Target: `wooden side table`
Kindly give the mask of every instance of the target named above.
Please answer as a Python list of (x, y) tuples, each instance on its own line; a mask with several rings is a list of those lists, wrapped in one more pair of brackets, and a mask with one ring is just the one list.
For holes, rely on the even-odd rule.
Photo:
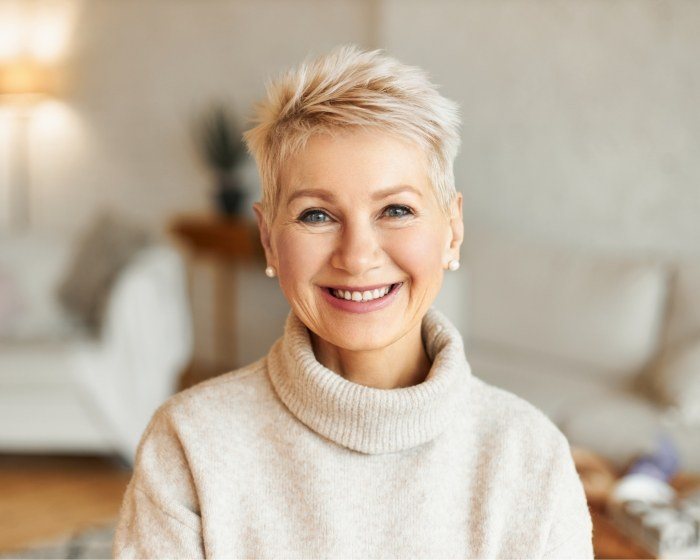
[[(572, 448), (572, 453), (576, 467), (584, 487), (593, 524), (593, 545), (596, 559), (652, 559), (657, 558), (639, 544), (628, 537), (612, 522), (606, 511), (607, 496), (614, 483), (623, 473), (626, 469), (618, 470), (613, 468), (606, 460), (592, 452), (581, 448)], [(669, 482), (680, 496), (685, 495), (700, 487), (700, 474), (688, 473), (679, 473)], [(602, 480), (606, 481), (603, 485)]]
[(593, 541), (595, 556), (596, 559), (655, 559), (653, 555), (641, 546), (630, 539), (616, 528), (604, 511), (594, 508), (590, 508), (593, 525)]
[(233, 369), (238, 366), (235, 348), (236, 335), (235, 328), (235, 305), (236, 285), (235, 270), (238, 265), (248, 263), (258, 264), (264, 267), (264, 252), (260, 243), (258, 229), (255, 222), (246, 218), (234, 218), (211, 214), (182, 214), (171, 219), (168, 231), (188, 255), (190, 263), (190, 270), (199, 262), (205, 260), (214, 263), (216, 272), (214, 288), (214, 311), (213, 322), (216, 359), (214, 363), (193, 363), (183, 375), (179, 388), (185, 388), (211, 376)]

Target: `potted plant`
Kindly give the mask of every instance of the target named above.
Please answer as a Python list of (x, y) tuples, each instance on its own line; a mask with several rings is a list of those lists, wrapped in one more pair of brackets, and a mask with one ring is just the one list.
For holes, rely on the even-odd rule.
[(194, 138), (199, 154), (204, 162), (213, 174), (215, 183), (214, 192), (214, 199), (217, 209), (224, 214), (232, 216), (240, 214), (246, 193), (238, 171), (247, 156), (245, 146), (233, 115), (223, 104), (214, 104), (204, 111), (194, 125)]

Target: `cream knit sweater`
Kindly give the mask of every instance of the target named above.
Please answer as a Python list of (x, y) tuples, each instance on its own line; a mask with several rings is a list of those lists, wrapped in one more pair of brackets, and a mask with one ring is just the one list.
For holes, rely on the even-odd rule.
[(591, 519), (565, 436), (538, 410), (515, 395), (486, 384), (469, 372), (460, 334), (440, 312), (431, 309), (424, 318), (421, 332), (432, 367), (425, 381), (412, 387), (384, 390), (351, 383), (315, 360), (307, 328), (290, 312), (283, 334), (266, 357), (246, 367), (211, 379), (172, 397), (156, 411), (139, 444), (134, 472), (125, 495), (112, 550), (116, 558), (593, 558)]

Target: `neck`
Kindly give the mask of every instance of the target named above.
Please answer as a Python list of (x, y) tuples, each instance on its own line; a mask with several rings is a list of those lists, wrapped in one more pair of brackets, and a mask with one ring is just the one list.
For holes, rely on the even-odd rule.
[(337, 347), (311, 333), (311, 343), (317, 360), (325, 367), (337, 373), (347, 380), (364, 386), (382, 389), (390, 389), (408, 387), (419, 384), (425, 380), (431, 368), (431, 363), (424, 347), (421, 335), (421, 327), (420, 323), (414, 329), (388, 347), (377, 349), (356, 351)]

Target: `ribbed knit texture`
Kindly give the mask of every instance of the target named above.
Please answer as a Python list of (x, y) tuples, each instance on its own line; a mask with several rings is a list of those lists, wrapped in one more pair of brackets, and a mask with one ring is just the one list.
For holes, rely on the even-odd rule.
[(115, 558), (171, 557), (203, 558), (592, 558), (591, 520), (565, 437), (543, 414), (522, 399), (486, 384), (469, 371), (460, 334), (443, 315), (431, 308), (422, 322), (422, 338), (432, 365), (426, 380), (416, 386), (389, 390), (372, 388), (348, 381), (316, 361), (307, 328), (290, 312), (283, 337), (277, 340), (266, 357), (246, 367), (205, 382), (170, 398), (154, 415), (139, 444), (134, 473), (126, 491), (114, 542)]
[(426, 380), (415, 386), (390, 390), (372, 388), (348, 381), (325, 367), (315, 359), (308, 330), (294, 314), (290, 314), (286, 322), (285, 336), (273, 346), (268, 358), (268, 372), (279, 397), (292, 412), (312, 430), (350, 449), (370, 454), (398, 451), (419, 445), (439, 435), (454, 415), (459, 396), (459, 390), (465, 386), (466, 377), (471, 375), (464, 353), (461, 338), (451, 325), (438, 321), (438, 312), (431, 309), (425, 316), (422, 326), (422, 335), (427, 353), (433, 365)]

